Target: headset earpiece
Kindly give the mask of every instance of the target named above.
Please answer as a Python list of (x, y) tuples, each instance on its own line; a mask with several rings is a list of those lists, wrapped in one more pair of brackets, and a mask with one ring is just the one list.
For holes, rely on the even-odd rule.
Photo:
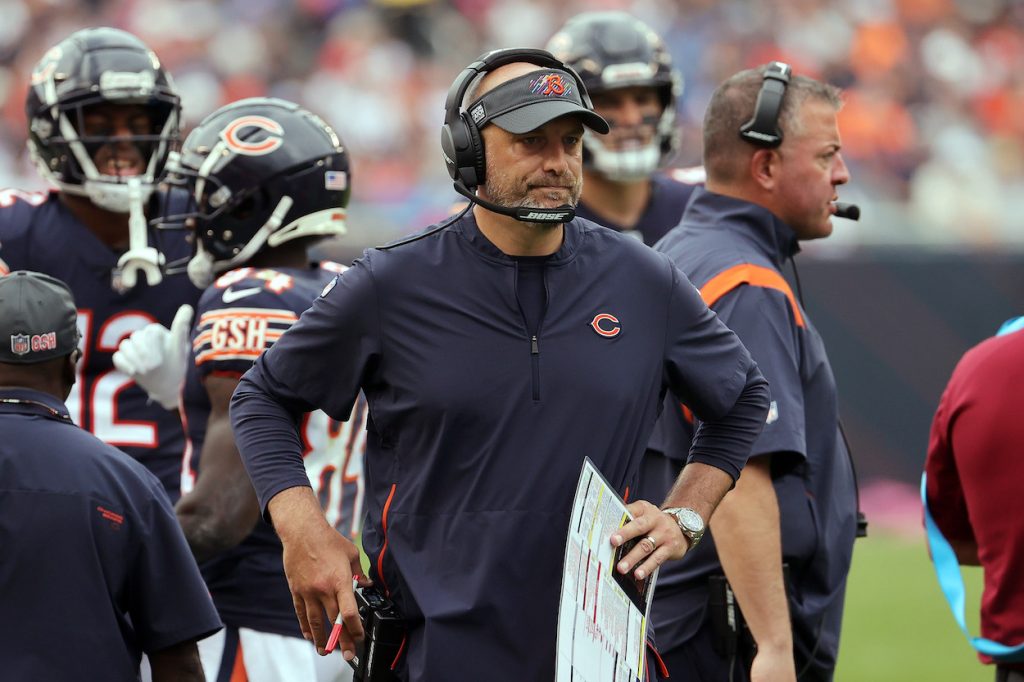
[(764, 75), (763, 82), (757, 98), (753, 117), (739, 129), (739, 135), (745, 140), (757, 146), (768, 148), (776, 148), (782, 143), (783, 133), (778, 123), (786, 88), (789, 82), (792, 68), (784, 62), (774, 61), (768, 67)]
[(478, 186), (484, 183), (486, 176), (486, 160), (484, 142), (481, 134), (475, 123), (471, 121), (469, 114), (464, 112), (461, 117), (464, 127), (468, 131), (469, 143), (469, 152), (466, 160), (475, 162), (474, 171), (474, 181), (473, 186)]
[(478, 129), (463, 111), (455, 120), (443, 126), (441, 144), (447, 170), (452, 179), (469, 187), (476, 187), (484, 183), (486, 164), (482, 139)]

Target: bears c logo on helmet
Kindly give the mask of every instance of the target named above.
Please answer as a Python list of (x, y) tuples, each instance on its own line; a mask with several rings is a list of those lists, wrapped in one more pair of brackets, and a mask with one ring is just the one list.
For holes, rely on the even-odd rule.
[[(280, 147), (283, 143), (283, 127), (274, 120), (261, 116), (250, 115), (238, 118), (229, 123), (221, 132), (220, 136), (229, 149), (235, 152), (250, 156), (259, 156), (271, 153)], [(242, 139), (243, 131), (251, 128), (257, 128), (265, 131), (269, 135), (258, 135), (256, 139)]]

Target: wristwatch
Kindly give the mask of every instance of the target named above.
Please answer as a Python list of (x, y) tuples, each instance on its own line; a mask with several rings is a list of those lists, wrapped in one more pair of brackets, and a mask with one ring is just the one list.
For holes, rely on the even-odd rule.
[(690, 508), (671, 507), (661, 510), (673, 517), (682, 532), (690, 541), (690, 549), (692, 549), (699, 543), (705, 532), (705, 524), (702, 518), (697, 512)]

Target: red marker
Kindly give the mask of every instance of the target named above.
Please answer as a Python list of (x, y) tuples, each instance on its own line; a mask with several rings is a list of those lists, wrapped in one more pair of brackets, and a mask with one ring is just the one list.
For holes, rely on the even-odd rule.
[(331, 653), (334, 649), (336, 645), (343, 628), (342, 614), (341, 616), (340, 612), (332, 628), (332, 630), (325, 648), (326, 653)]
[[(331, 653), (337, 645), (337, 642), (343, 629), (343, 623), (342, 614), (339, 612), (332, 628), (332, 630), (325, 648), (326, 653)], [(353, 575), (353, 581), (358, 582), (360, 575)]]

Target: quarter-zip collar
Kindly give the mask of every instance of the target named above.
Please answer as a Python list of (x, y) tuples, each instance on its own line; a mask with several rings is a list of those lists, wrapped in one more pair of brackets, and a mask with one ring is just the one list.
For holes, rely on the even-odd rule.
[[(461, 235), (473, 248), (476, 252), (488, 259), (511, 267), (515, 266), (515, 260), (503, 252), (496, 246), (480, 231), (472, 211), (468, 211), (464, 216), (453, 223), (452, 229)], [(564, 224), (562, 244), (558, 250), (552, 254), (546, 264), (548, 266), (557, 266), (568, 262), (574, 259), (585, 238), (584, 231), (579, 220), (574, 220)]]
[(800, 251), (800, 247), (795, 232), (768, 209), (748, 201), (715, 193), (698, 186), (686, 214), (687, 223), (697, 228), (718, 229), (721, 224), (728, 225), (731, 230), (751, 243), (781, 269), (785, 261)]

